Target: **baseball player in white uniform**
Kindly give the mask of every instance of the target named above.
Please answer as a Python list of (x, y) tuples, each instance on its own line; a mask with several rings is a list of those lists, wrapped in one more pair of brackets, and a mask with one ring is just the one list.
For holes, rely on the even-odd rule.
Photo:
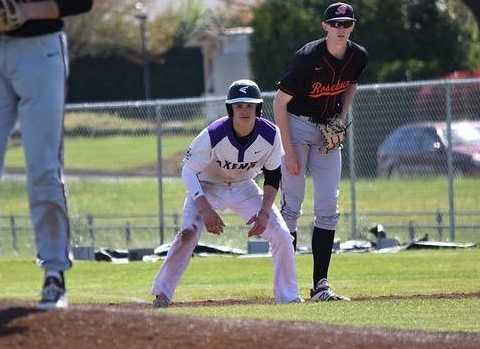
[[(216, 211), (229, 208), (251, 225), (248, 236), (258, 235), (270, 242), (274, 266), (274, 296), (277, 303), (301, 302), (297, 285), (295, 261), (291, 235), (280, 213), (273, 203), (281, 180), (281, 158), (283, 151), (278, 128), (270, 122), (260, 117), (263, 100), (258, 85), (251, 80), (237, 80), (230, 86), (226, 102), (228, 115), (213, 122), (196, 137), (185, 154), (182, 175), (187, 191), (184, 207), (183, 223), (170, 248), (164, 262), (153, 283), (152, 294), (156, 296), (153, 304), (154, 308), (167, 307), (171, 302), (177, 285), (190, 260), (193, 251), (204, 229), (213, 234), (221, 234), (225, 225)], [(265, 178), (263, 192), (255, 183), (254, 179), (262, 170)]]

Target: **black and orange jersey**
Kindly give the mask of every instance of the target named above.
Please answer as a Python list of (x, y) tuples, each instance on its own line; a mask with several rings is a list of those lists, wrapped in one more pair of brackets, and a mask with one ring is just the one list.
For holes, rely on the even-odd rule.
[(359, 78), (367, 64), (368, 56), (366, 49), (352, 41), (348, 41), (346, 52), (343, 59), (339, 60), (328, 52), (325, 38), (307, 43), (297, 51), (293, 60), (283, 77), (278, 83), (279, 89), (293, 97), (287, 106), (287, 111), (293, 114), (307, 116), (315, 123), (324, 123), (326, 119), (341, 111), (342, 107), (341, 95), (350, 85), (357, 84)]
[[(42, 35), (57, 32), (63, 29), (64, 25), (62, 18), (68, 16), (76, 15), (90, 11), (93, 5), (93, 0), (77, 0), (73, 1), (69, 0), (54, 0), (57, 4), (59, 11), (59, 18), (53, 19), (34, 19), (26, 21), (20, 28), (6, 33), (6, 35), (16, 37), (30, 37)], [(40, 2), (44, 0), (29, 0), (29, 2)]]

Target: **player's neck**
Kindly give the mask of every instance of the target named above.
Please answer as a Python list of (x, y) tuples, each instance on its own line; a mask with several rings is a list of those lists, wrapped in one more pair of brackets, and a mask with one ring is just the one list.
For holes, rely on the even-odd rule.
[(239, 137), (243, 137), (247, 136), (252, 133), (253, 129), (255, 125), (255, 120), (252, 121), (254, 122), (249, 123), (239, 122), (235, 122), (235, 119), (233, 122), (233, 127), (235, 134)]
[(344, 41), (339, 41), (327, 40), (326, 43), (328, 52), (333, 56), (338, 59), (343, 59), (345, 55), (347, 49), (347, 45)]

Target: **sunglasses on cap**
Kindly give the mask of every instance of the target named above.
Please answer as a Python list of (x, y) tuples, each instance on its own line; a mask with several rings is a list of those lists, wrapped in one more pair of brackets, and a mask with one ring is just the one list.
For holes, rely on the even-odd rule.
[(349, 28), (353, 26), (354, 22), (353, 20), (349, 20), (347, 21), (331, 21), (327, 22), (331, 27), (338, 28)]

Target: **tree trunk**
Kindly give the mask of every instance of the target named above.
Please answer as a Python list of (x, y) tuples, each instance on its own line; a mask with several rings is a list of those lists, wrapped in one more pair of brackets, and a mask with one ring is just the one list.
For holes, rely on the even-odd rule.
[(475, 17), (477, 24), (477, 25), (480, 29), (480, 1), (476, 0), (462, 0), (462, 1), (472, 12)]

